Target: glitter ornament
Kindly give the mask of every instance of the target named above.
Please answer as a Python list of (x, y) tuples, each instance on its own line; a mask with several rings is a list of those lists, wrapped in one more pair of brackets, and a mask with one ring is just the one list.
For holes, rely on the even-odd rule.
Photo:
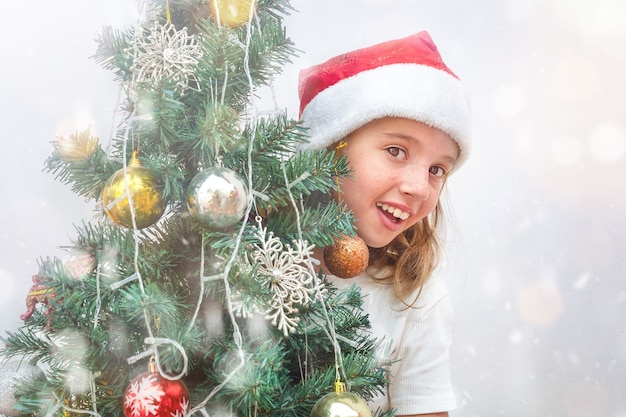
[(335, 239), (334, 244), (326, 247), (323, 254), (325, 266), (331, 274), (341, 278), (351, 278), (356, 276), (365, 271), (369, 263), (369, 249), (365, 242), (358, 236), (351, 237), (343, 236), (341, 238)]
[(211, 11), (221, 24), (234, 28), (241, 26), (248, 22), (251, 7), (255, 4), (255, 0), (209, 0)]
[(186, 415), (189, 409), (190, 402), (188, 389), (181, 380), (170, 380), (163, 377), (157, 370), (155, 362), (150, 362), (149, 367), (149, 371), (138, 376), (131, 381), (125, 392), (123, 400), (124, 408), (124, 413), (126, 417), (174, 417), (178, 416), (182, 417)]
[(105, 185), (102, 196), (102, 200), (105, 212), (115, 223), (128, 228), (133, 228), (133, 220), (128, 197), (129, 193), (132, 200), (137, 230), (153, 225), (160, 219), (165, 209), (165, 203), (161, 194), (162, 184), (153, 172), (142, 166), (134, 152), (126, 168), (126, 176), (123, 167), (111, 176)]
[(82, 280), (91, 274), (96, 269), (96, 262), (94, 257), (90, 253), (77, 251), (79, 252), (71, 254), (63, 263), (66, 270), (71, 277), (77, 280)]
[(16, 360), (12, 360), (0, 366), (0, 414), (9, 417), (13, 417), (21, 414), (13, 408), (17, 401), (16, 394), (16, 384), (23, 382), (27, 383), (43, 377), (43, 373), (40, 368), (25, 361)]
[(46, 326), (46, 330), (51, 330), (52, 313), (54, 309), (53, 303), (55, 300), (56, 296), (52, 288), (46, 285), (45, 286), (46, 277), (38, 275), (34, 275), (32, 278), (33, 283), (26, 298), (26, 303), (27, 310), (24, 314), (20, 315), (20, 319), (27, 321), (34, 314), (38, 304), (46, 305), (48, 307), (44, 313), (48, 318)]
[(355, 394), (345, 391), (345, 385), (340, 382), (335, 382), (335, 392), (330, 393), (325, 395), (318, 400), (312, 409), (310, 416), (313, 417), (372, 417), (371, 411), (365, 401)]
[(241, 219), (247, 207), (248, 201), (248, 192), (244, 182), (236, 172), (227, 168), (217, 167), (211, 167), (197, 174), (190, 183), (187, 194), (188, 207), (191, 214), (197, 219), (213, 229), (220, 229), (230, 227)]

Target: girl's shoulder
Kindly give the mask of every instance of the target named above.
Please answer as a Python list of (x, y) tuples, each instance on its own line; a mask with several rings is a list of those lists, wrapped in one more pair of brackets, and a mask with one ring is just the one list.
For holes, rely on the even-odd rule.
[(380, 302), (393, 309), (398, 311), (405, 310), (408, 314), (416, 316), (422, 316), (440, 303), (448, 304), (449, 294), (446, 286), (441, 278), (435, 275), (431, 276), (420, 288), (417, 288), (403, 301), (397, 298), (392, 284), (388, 282), (382, 281), (376, 279), (376, 274), (372, 274), (372, 271), (368, 271), (350, 279), (343, 279), (332, 276), (328, 276), (328, 281), (340, 290), (347, 288), (353, 285), (359, 287), (362, 295), (372, 303), (376, 303)]

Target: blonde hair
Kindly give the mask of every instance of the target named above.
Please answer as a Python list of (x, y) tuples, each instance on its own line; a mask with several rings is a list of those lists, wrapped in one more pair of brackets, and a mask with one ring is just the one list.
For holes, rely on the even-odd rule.
[[(439, 200), (434, 210), (427, 216), (395, 238), (392, 242), (382, 248), (370, 248), (370, 269), (378, 272), (370, 274), (372, 278), (385, 283), (392, 284), (396, 295), (407, 307), (413, 306), (419, 297), (423, 286), (438, 264), (441, 248), (439, 233), (443, 217), (443, 210), (442, 205)], [(411, 301), (407, 298), (418, 291)], [(381, 271), (391, 271), (385, 274), (381, 276)]]
[[(370, 248), (370, 256), (368, 272), (372, 278), (382, 283), (393, 285), (394, 292), (401, 302), (408, 307), (412, 307), (420, 296), (422, 288), (438, 264), (441, 251), (440, 235), (444, 214), (441, 200), (439, 200), (431, 213), (392, 240), (389, 244), (380, 248)], [(349, 135), (326, 149), (340, 152), (346, 146)], [(444, 192), (446, 182), (445, 179), (440, 193)], [(407, 300), (412, 294), (416, 294), (412, 300)]]

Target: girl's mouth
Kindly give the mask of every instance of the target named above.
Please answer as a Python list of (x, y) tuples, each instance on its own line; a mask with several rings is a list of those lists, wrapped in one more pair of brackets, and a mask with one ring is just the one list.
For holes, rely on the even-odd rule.
[(382, 203), (377, 203), (377, 206), (392, 222), (397, 223), (406, 220), (410, 215), (410, 214), (399, 209)]

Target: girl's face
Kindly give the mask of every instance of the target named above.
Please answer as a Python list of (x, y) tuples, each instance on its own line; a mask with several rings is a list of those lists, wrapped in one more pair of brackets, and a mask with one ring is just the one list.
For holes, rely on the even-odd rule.
[(352, 171), (350, 177), (340, 179), (341, 197), (357, 218), (357, 234), (371, 247), (377, 248), (385, 246), (397, 236), (434, 211), (447, 175), (453, 168), (459, 154), (459, 147), (446, 133), (411, 119), (387, 117), (373, 121), (361, 127), (346, 138), (346, 145), (340, 152), (346, 155)]

